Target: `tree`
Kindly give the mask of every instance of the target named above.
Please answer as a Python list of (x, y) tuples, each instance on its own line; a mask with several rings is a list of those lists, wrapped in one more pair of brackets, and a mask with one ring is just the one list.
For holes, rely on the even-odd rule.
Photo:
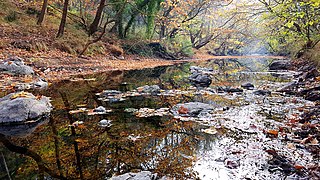
[(90, 26), (89, 25), (89, 30), (88, 34), (91, 35), (97, 31), (99, 25), (99, 21), (100, 23), (102, 13), (105, 6), (106, 0), (101, 0), (96, 13), (94, 20)]
[(64, 33), (64, 30), (66, 22), (68, 10), (69, 0), (64, 0), (63, 12), (62, 15), (60, 24), (58, 32), (57, 37), (62, 37)]
[(48, 0), (43, 0), (43, 3), (40, 15), (39, 16), (37, 23), (39, 25), (41, 25), (44, 19), (45, 14), (47, 9), (48, 4)]
[(308, 49), (314, 47), (320, 40), (320, 30), (319, 26), (320, 18), (320, 0), (284, 0), (280, 1), (272, 0), (268, 1), (264, 0), (259, 0), (265, 7), (267, 11), (265, 14), (265, 19), (270, 22), (269, 27), (273, 28), (270, 33), (278, 39), (269, 38), (269, 43), (274, 46), (278, 46), (282, 44), (286, 44), (292, 46), (292, 43), (299, 44), (298, 42), (302, 43), (300, 48), (304, 49)]

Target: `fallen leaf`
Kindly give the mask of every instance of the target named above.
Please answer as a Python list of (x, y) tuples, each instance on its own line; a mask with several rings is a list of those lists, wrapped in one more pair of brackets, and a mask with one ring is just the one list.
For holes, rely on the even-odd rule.
[(182, 106), (178, 109), (178, 113), (181, 114), (187, 114), (188, 112), (188, 108), (186, 108)]
[(29, 94), (23, 91), (18, 93), (17, 93), (11, 96), (10, 99), (23, 98), (31, 98), (31, 96), (27, 95)]
[(267, 134), (274, 135), (276, 137), (278, 137), (278, 130), (267, 130)]
[(300, 170), (306, 168), (304, 166), (297, 164), (294, 165), (295, 169)]

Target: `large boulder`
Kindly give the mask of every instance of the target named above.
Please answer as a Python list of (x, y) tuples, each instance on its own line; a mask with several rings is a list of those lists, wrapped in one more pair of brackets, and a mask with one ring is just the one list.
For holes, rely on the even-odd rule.
[(290, 61), (282, 60), (278, 60), (280, 61), (275, 61), (270, 64), (269, 66), (269, 70), (277, 71), (280, 70), (287, 70), (291, 69), (291, 65)]
[(18, 57), (12, 57), (7, 59), (1, 64), (0, 65), (0, 72), (4, 72), (11, 73), (17, 75), (29, 75), (34, 74), (33, 68), (29, 66), (25, 65), (22, 59)]
[(112, 180), (153, 180), (157, 179), (157, 173), (153, 174), (149, 171), (143, 171), (136, 173), (132, 173), (132, 172), (117, 176), (113, 176), (113, 177), (109, 179)]
[(30, 93), (24, 92), (19, 92), (17, 93), (12, 93), (2, 98), (0, 98), (0, 124), (21, 124), (26, 122), (30, 120), (36, 120), (45, 116), (49, 114), (52, 109), (52, 106), (48, 97), (43, 96), (39, 97), (37, 97)]

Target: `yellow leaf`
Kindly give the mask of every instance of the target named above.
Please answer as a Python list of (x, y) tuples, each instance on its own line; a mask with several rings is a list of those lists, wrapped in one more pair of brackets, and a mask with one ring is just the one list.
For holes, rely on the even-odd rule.
[(27, 95), (29, 94), (23, 91), (18, 93), (17, 93), (11, 96), (10, 99), (23, 98), (31, 98), (31, 96)]

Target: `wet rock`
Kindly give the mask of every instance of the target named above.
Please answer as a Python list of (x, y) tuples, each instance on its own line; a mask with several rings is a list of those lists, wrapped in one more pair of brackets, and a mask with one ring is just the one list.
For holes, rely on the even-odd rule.
[(98, 95), (103, 96), (109, 96), (121, 94), (121, 91), (113, 90), (104, 90), (103, 92), (98, 94)]
[(180, 115), (187, 116), (196, 117), (200, 114), (213, 111), (214, 109), (212, 105), (198, 102), (188, 102), (190, 103), (179, 104), (175, 105), (171, 110), (172, 113), (176, 116), (176, 115)]
[(212, 79), (209, 74), (213, 72), (213, 69), (211, 68), (204, 68), (196, 66), (192, 66), (191, 65), (190, 70), (192, 73), (189, 77), (189, 80), (192, 85), (198, 87), (209, 87), (212, 81)]
[(32, 67), (25, 65), (22, 59), (18, 57), (13, 57), (6, 59), (3, 64), (0, 64), (0, 72), (5, 72), (12, 73), (16, 75), (29, 75), (34, 74)]
[(102, 107), (104, 106), (100, 106), (96, 108), (92, 111), (95, 112), (102, 113), (106, 113), (107, 112), (106, 108)]
[(288, 94), (294, 94), (299, 85), (298, 82), (294, 81), (290, 82), (285, 85), (281, 88), (276, 91), (278, 92), (284, 92)]
[(299, 79), (299, 82), (303, 82), (307, 80), (307, 79), (311, 79), (317, 77), (319, 74), (318, 70), (316, 68), (312, 68), (312, 69), (308, 71), (303, 73), (298, 79)]
[(8, 136), (16, 136), (20, 137), (29, 135), (30, 134), (36, 130), (38, 126), (40, 126), (43, 124), (47, 123), (49, 120), (49, 118), (43, 120), (33, 122), (29, 122), (24, 124), (10, 125), (1, 125), (0, 128), (0, 133), (5, 135)]
[(40, 118), (45, 116), (49, 114), (52, 109), (52, 106), (48, 97), (43, 96), (39, 98), (40, 97), (35, 97), (33, 94), (25, 92), (20, 92), (18, 93), (12, 93), (2, 98), (0, 98), (0, 123), (6, 123), (10, 124), (19, 123), (23, 123), (29, 120), (32, 120)]
[(253, 90), (254, 89), (254, 85), (251, 83), (245, 83), (240, 86), (243, 88), (249, 90)]
[(134, 173), (128, 173), (121, 175), (117, 176), (113, 176), (110, 180), (130, 180), (128, 179), (133, 180), (155, 180), (157, 177), (157, 173), (154, 173), (154, 174), (149, 171), (140, 171), (142, 172)]
[(267, 95), (271, 95), (271, 91), (267, 90), (256, 90), (258, 91), (254, 91), (253, 94), (255, 95), (259, 95), (263, 96)]
[(312, 92), (308, 92), (305, 96), (305, 99), (311, 101), (320, 101), (320, 91), (310, 91)]
[(138, 91), (145, 93), (156, 94), (160, 93), (160, 89), (161, 90), (159, 86), (157, 85), (150, 85), (152, 86), (147, 85), (145, 86), (143, 86), (138, 88), (137, 87)]
[(281, 61), (276, 61), (272, 62), (269, 66), (269, 70), (276, 70), (274, 71), (281, 70), (287, 70), (291, 68), (291, 64), (290, 61), (280, 60)]
[(294, 172), (295, 170), (295, 169), (292, 162), (288, 160), (285, 156), (280, 155), (274, 150), (266, 150), (267, 153), (271, 155), (272, 155), (272, 159), (269, 160), (268, 163), (270, 165), (269, 169), (270, 171), (279, 170), (285, 173), (286, 174), (290, 174)]
[(200, 73), (197, 72), (193, 73), (193, 74), (189, 76), (189, 80), (192, 85), (196, 87), (209, 87), (212, 81), (212, 78), (208, 75), (207, 75)]
[(112, 125), (111, 121), (112, 122), (113, 121), (104, 119), (100, 121), (99, 121), (98, 125), (102, 127), (111, 127)]
[(225, 160), (224, 163), (227, 168), (234, 169), (238, 168), (240, 166), (239, 159), (229, 159), (229, 158)]
[(237, 88), (227, 87), (223, 88), (225, 87), (218, 87), (217, 91), (220, 92), (235, 93), (239, 92), (243, 92), (243, 89)]

